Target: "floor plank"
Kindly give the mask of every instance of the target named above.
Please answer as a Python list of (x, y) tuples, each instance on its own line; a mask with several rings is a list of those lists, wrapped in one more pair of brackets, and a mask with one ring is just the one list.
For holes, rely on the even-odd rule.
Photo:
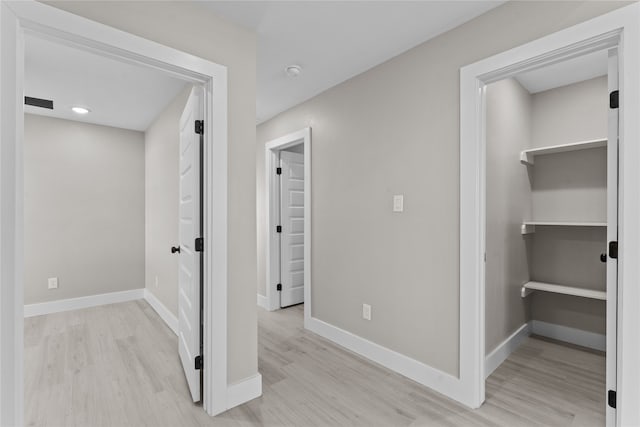
[(473, 411), (303, 329), (303, 306), (298, 306), (276, 312), (259, 310), (259, 369), (263, 376), (263, 396), (212, 419), (199, 406), (191, 402), (177, 352), (177, 338), (145, 301), (136, 301), (25, 319), (25, 418), (27, 425), (40, 426), (423, 426), (591, 426), (604, 425), (605, 360), (602, 354), (534, 337), (529, 338), (488, 378), (486, 386), (487, 400), (480, 409)]

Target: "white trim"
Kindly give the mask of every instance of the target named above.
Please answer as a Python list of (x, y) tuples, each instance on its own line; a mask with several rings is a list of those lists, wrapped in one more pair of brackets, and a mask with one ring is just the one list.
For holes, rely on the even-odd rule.
[(0, 299), (1, 308), (0, 347), (0, 423), (4, 425), (22, 424), (23, 413), (22, 323), (23, 319), (22, 246), (23, 242), (22, 199), (23, 71), (21, 67), (24, 48), (22, 40), (25, 31), (62, 42), (77, 48), (162, 70), (205, 87), (205, 213), (204, 324), (204, 376), (203, 405), (208, 414), (215, 415), (227, 410), (227, 130), (227, 70), (224, 66), (32, 0), (12, 2), (0, 1), (1, 6), (0, 103), (0, 166), (3, 170), (0, 185), (0, 223), (2, 239), (0, 250)]
[(36, 316), (68, 311), (82, 309), (104, 305), (132, 301), (144, 298), (144, 289), (135, 289), (133, 290), (123, 291), (79, 297), (32, 304), (24, 305), (24, 317), (27, 318)]
[(262, 376), (258, 373), (248, 378), (229, 385), (227, 391), (227, 408), (230, 409), (250, 401), (261, 396), (262, 394)]
[(640, 322), (640, 287), (634, 285), (640, 282), (640, 208), (640, 169), (636, 167), (640, 160), (640, 125), (637, 119), (640, 115), (640, 86), (639, 5), (636, 3), (464, 67), (460, 72), (460, 381), (469, 392), (466, 402), (470, 407), (479, 407), (485, 399), (484, 362), (485, 355), (484, 316), (485, 190), (485, 85), (517, 73), (597, 50), (618, 46), (620, 65), (620, 158), (619, 193), (618, 327), (617, 378), (618, 401), (617, 410), (607, 407), (607, 423), (621, 425), (640, 425), (640, 363), (640, 337), (637, 333), (637, 326)]
[(266, 310), (273, 311), (279, 309), (279, 303), (277, 291), (272, 286), (277, 280), (275, 273), (278, 267), (279, 256), (271, 254), (278, 254), (278, 236), (275, 230), (276, 223), (273, 219), (277, 214), (278, 199), (276, 201), (277, 189), (274, 171), (277, 166), (278, 152), (284, 149), (303, 143), (304, 147), (304, 204), (304, 231), (305, 235), (304, 256), (304, 322), (306, 329), (311, 315), (311, 248), (312, 244), (311, 225), (311, 165), (311, 128), (307, 127), (270, 141), (265, 144), (265, 182), (266, 204), (266, 223), (267, 237), (265, 254), (266, 260)]
[(257, 296), (257, 305), (262, 308), (266, 310), (268, 310), (268, 304), (267, 297), (258, 293)]
[(466, 393), (458, 379), (454, 376), (434, 368), (416, 360), (337, 327), (313, 317), (304, 325), (307, 329), (329, 340), (389, 369), (462, 403), (463, 403)]
[(174, 333), (174, 334), (178, 335), (178, 319), (148, 288), (144, 288), (144, 298), (149, 304), (156, 312), (165, 323)]
[(531, 322), (527, 322), (521, 326), (512, 334), (495, 348), (490, 354), (486, 356), (484, 366), (484, 377), (487, 378), (505, 361), (514, 350), (520, 346), (525, 339), (531, 335)]
[(561, 325), (549, 323), (543, 321), (533, 320), (531, 327), (531, 334), (554, 339), (584, 347), (606, 352), (606, 334), (599, 334)]

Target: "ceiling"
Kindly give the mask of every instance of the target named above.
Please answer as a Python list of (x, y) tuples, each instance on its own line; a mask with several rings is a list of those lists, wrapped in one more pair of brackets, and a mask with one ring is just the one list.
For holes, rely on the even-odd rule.
[[(157, 70), (116, 60), (32, 36), (25, 35), (25, 96), (54, 100), (54, 110), (49, 110), (26, 105), (24, 112), (133, 130), (145, 131), (154, 119), (185, 86), (185, 82)], [(92, 111), (86, 115), (79, 115), (71, 111), (71, 106), (84, 106)]]
[(542, 68), (515, 76), (519, 83), (524, 87), (532, 94), (606, 75), (608, 71), (608, 55), (607, 50), (602, 50), (596, 52), (581, 56)]
[[(258, 124), (302, 102), (423, 42), (478, 16), (499, 5), (505, 1), (211, 1), (201, 3), (225, 18), (257, 33), (257, 91), (256, 110)], [(302, 66), (302, 73), (296, 77), (288, 77), (284, 71), (285, 67), (294, 64)]]

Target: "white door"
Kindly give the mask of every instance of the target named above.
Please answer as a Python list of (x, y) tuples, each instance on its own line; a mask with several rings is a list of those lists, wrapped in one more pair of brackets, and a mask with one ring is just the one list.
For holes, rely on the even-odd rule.
[(280, 307), (286, 307), (304, 302), (304, 154), (280, 151), (281, 181), (280, 193), (281, 235), (280, 255), (281, 264), (281, 282)]
[(179, 355), (183, 366), (190, 391), (194, 402), (201, 400), (201, 379), (200, 370), (196, 368), (196, 358), (201, 355), (201, 253), (196, 250), (196, 239), (202, 237), (201, 206), (201, 137), (196, 131), (196, 120), (203, 120), (203, 99), (200, 88), (193, 88), (180, 120), (179, 191), (179, 241), (180, 245), (179, 260), (178, 312), (179, 322), (178, 330), (179, 346)]
[[(618, 276), (617, 272), (618, 266), (617, 258), (612, 257), (612, 248), (617, 252), (617, 248), (607, 247), (607, 281), (606, 290), (607, 294), (606, 311), (606, 400), (607, 404), (606, 408), (607, 426), (616, 426), (616, 409), (612, 406), (617, 388), (617, 302), (618, 295), (617, 290)], [(609, 108), (608, 126), (607, 163), (607, 242), (618, 242), (618, 156), (619, 108)], [(609, 54), (608, 83), (609, 94), (619, 89), (618, 79), (618, 60), (617, 49), (610, 49)]]

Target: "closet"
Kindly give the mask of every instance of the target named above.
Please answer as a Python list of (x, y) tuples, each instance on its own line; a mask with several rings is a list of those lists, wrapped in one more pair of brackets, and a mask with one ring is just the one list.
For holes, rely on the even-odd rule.
[[(585, 350), (602, 356), (602, 372), (597, 372), (595, 383), (601, 388), (602, 402), (609, 389), (615, 390), (615, 383), (605, 384), (606, 370), (614, 373), (610, 377), (615, 380), (615, 323), (606, 319), (615, 319), (617, 262), (608, 262), (617, 255), (617, 113), (614, 107), (617, 72), (615, 51), (600, 51), (493, 83), (486, 87), (486, 219), (485, 320), (486, 376), (490, 375), (528, 335), (548, 338), (559, 344), (566, 343), (577, 352)], [(605, 415), (604, 402), (600, 411)]]

